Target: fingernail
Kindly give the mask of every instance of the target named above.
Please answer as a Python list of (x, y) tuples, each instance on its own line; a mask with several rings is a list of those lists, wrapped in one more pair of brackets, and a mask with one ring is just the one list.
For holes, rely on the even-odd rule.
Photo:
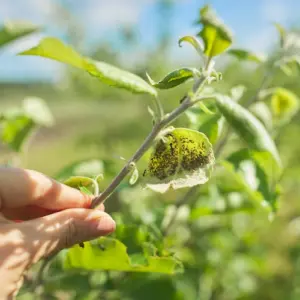
[(96, 221), (102, 218), (104, 214), (102, 211), (97, 210), (93, 210), (90, 214), (89, 212), (88, 218), (87, 216), (86, 221), (89, 221), (96, 220)]
[(95, 229), (101, 234), (107, 234), (114, 231), (116, 226), (115, 221), (107, 214), (103, 212), (98, 210), (94, 210), (94, 211), (90, 213), (86, 220), (93, 223), (92, 224), (93, 229)]
[(114, 220), (107, 214), (106, 214), (102, 217), (101, 217), (98, 223), (97, 230), (103, 234), (107, 234), (113, 232), (115, 230), (116, 226), (116, 224)]

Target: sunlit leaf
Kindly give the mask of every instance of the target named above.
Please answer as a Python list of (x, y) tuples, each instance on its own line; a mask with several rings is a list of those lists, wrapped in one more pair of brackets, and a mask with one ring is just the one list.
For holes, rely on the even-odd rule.
[(260, 63), (264, 61), (266, 59), (260, 55), (258, 55), (252, 52), (242, 49), (230, 49), (227, 53), (235, 57), (240, 60), (252, 61), (258, 63)]
[(37, 26), (29, 22), (23, 21), (7, 21), (0, 29), (0, 47), (4, 46), (9, 43), (17, 39), (25, 36), (38, 31), (40, 28)]
[(262, 151), (267, 151), (271, 153), (277, 163), (281, 165), (280, 158), (276, 147), (274, 142), (265, 128), (261, 122), (252, 114), (247, 110), (237, 103), (233, 101), (227, 96), (219, 95), (216, 99), (217, 106), (228, 122), (240, 137), (242, 139), (246, 142), (249, 148), (252, 149)]
[(196, 69), (188, 68), (182, 68), (171, 72), (158, 82), (154, 82), (148, 74), (147, 74), (150, 84), (155, 87), (161, 89), (169, 89), (177, 86), (183, 83), (189, 79), (194, 77), (195, 75), (199, 73)]
[(49, 109), (46, 103), (43, 99), (36, 97), (28, 97), (24, 99), (24, 101), (23, 105), (25, 114), (33, 120), (36, 124), (44, 126), (52, 126), (54, 122), (54, 120), (52, 114)]
[(65, 269), (101, 270), (129, 271), (132, 272), (145, 272), (158, 273), (173, 274), (182, 271), (182, 267), (179, 261), (173, 257), (143, 256), (144, 260), (140, 263), (136, 260), (132, 262), (127, 252), (126, 246), (118, 240), (112, 238), (102, 237), (92, 242), (88, 242), (84, 243), (84, 249), (76, 245), (67, 252), (66, 258), (64, 264)]
[(212, 57), (220, 54), (226, 50), (230, 46), (232, 42), (232, 34), (230, 31), (216, 15), (214, 11), (209, 7), (211, 6), (206, 5), (201, 9), (200, 14), (200, 18), (199, 23), (203, 25), (203, 27), (199, 34), (204, 42), (204, 52), (208, 57)]
[(203, 184), (208, 181), (211, 168), (214, 163), (214, 156), (211, 144), (208, 139), (204, 134), (194, 130), (181, 128), (167, 130), (159, 139), (155, 146), (146, 170), (143, 172), (147, 183), (147, 187), (159, 192), (164, 192), (171, 188), (175, 189), (194, 186), (194, 185)]
[(71, 65), (78, 68), (86, 71), (91, 75), (97, 78), (104, 83), (109, 85), (128, 90), (135, 93), (144, 93), (156, 96), (156, 90), (140, 77), (136, 75), (103, 62), (90, 59), (82, 56), (71, 47), (67, 45), (55, 38), (48, 37), (44, 39), (36, 46), (19, 54), (22, 55), (28, 55), (39, 56), (47, 58)]

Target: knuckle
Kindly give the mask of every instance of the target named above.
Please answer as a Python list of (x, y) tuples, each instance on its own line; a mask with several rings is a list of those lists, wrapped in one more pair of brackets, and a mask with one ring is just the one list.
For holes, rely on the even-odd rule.
[(78, 225), (74, 219), (71, 219), (66, 225), (66, 231), (64, 236), (63, 245), (64, 248), (68, 248), (72, 246), (79, 240), (80, 232), (78, 226)]

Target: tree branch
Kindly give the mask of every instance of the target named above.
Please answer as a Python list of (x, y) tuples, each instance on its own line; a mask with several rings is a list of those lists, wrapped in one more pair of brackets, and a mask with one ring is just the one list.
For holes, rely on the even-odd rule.
[[(144, 154), (150, 147), (155, 139), (163, 129), (171, 123), (181, 115), (185, 111), (190, 107), (196, 103), (192, 101), (190, 96), (186, 96), (180, 105), (180, 106), (175, 109), (170, 113), (166, 115), (160, 120), (155, 124), (150, 133), (146, 138), (140, 147), (135, 153), (129, 160), (119, 173), (113, 180), (107, 188), (100, 195), (95, 198), (92, 202), (91, 208), (95, 208), (105, 201), (114, 191), (121, 182), (126, 176), (130, 172), (132, 163), (136, 163)], [(195, 85), (194, 90), (196, 90), (199, 88), (206, 82), (207, 78), (203, 76), (199, 79)]]

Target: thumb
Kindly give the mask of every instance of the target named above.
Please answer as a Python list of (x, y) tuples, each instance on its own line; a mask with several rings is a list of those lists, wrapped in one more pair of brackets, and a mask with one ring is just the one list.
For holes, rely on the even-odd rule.
[(107, 235), (115, 230), (115, 223), (111, 217), (106, 213), (99, 210), (76, 208), (74, 209), (69, 209), (40, 218), (22, 223), (21, 230), (23, 232), (27, 246), (32, 255), (32, 263), (34, 263), (43, 257), (47, 257), (53, 253), (72, 246), (78, 243), (94, 239), (100, 236)]

